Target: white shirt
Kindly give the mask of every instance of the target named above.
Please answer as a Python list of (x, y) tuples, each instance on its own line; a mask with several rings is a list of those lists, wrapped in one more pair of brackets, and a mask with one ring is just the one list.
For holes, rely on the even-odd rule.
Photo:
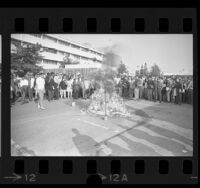
[(60, 82), (59, 77), (57, 76), (54, 77), (54, 82), (56, 82), (59, 86)]
[(27, 86), (28, 86), (28, 80), (27, 79), (24, 79), (20, 80), (20, 84), (19, 82), (20, 87)]
[(44, 78), (40, 77), (39, 76), (36, 80), (36, 85), (38, 90), (44, 90), (45, 88), (45, 82)]
[(32, 78), (31, 79), (31, 88), (35, 87), (34, 86), (34, 80), (36, 79)]

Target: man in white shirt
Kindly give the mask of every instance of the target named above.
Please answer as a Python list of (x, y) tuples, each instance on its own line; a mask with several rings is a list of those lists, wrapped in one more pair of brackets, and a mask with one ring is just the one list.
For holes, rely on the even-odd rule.
[(36, 85), (39, 97), (38, 104), (38, 108), (43, 110), (45, 109), (43, 105), (43, 99), (45, 91), (45, 82), (44, 75), (43, 73), (39, 73), (39, 76), (36, 80)]
[(29, 93), (29, 99), (31, 102), (33, 98), (34, 86), (34, 82), (35, 80), (32, 74), (29, 76), (29, 81), (28, 79), (29, 83), (28, 91)]
[(20, 80), (19, 85), (21, 89), (22, 99), (22, 104), (26, 103), (26, 96), (28, 88), (28, 80), (24, 77)]

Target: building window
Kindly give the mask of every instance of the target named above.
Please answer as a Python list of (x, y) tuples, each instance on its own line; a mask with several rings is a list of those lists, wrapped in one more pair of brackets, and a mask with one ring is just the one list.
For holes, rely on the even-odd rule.
[(70, 46), (70, 43), (63, 41), (59, 40), (59, 42), (58, 43), (65, 46)]
[(58, 51), (52, 48), (43, 47), (43, 50), (46, 52), (52, 53), (56, 54), (57, 52)]
[(52, 64), (50, 65), (54, 64), (52, 65), (57, 65), (57, 61), (49, 60), (46, 59), (42, 61), (44, 62), (42, 63), (47, 64)]
[(58, 40), (54, 38), (46, 35), (44, 35), (43, 39), (53, 42), (55, 42), (56, 44), (57, 41)]
[(80, 47), (76, 45), (72, 44), (71, 45), (72, 48), (80, 49)]
[(64, 56), (65, 53), (61, 51), (58, 51), (58, 54)]
[(82, 51), (86, 52), (90, 51), (86, 48), (82, 48), (81, 47)]

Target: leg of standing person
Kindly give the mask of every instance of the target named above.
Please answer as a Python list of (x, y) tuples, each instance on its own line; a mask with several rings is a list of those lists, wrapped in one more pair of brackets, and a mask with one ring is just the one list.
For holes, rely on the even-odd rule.
[(29, 100), (32, 101), (33, 97), (33, 88), (30, 88), (29, 86)]
[(26, 93), (25, 90), (25, 86), (23, 86), (21, 90), (22, 94), (22, 105), (25, 101), (25, 97)]
[(182, 102), (182, 92), (179, 92), (179, 104), (183, 103)]
[(142, 99), (144, 99), (144, 87), (142, 85)]
[(55, 90), (55, 99), (58, 100), (59, 98), (59, 91), (57, 87)]
[(149, 89), (149, 100), (152, 101), (152, 89)]
[(63, 90), (63, 96), (65, 100), (66, 97), (66, 89)]
[(141, 85), (139, 88), (139, 99), (141, 99), (142, 92), (141, 91)]
[(42, 90), (39, 90), (39, 101), (40, 109), (45, 109), (43, 105), (43, 101), (44, 93)]
[(152, 97), (154, 102), (156, 102), (156, 91), (157, 90), (153, 89), (153, 96)]
[(185, 92), (183, 92), (182, 95), (182, 102), (185, 103)]
[(64, 98), (63, 95), (63, 91), (64, 90), (60, 89), (60, 97), (61, 99)]
[(71, 90), (70, 92), (70, 99), (72, 100), (73, 99), (72, 92)]
[(149, 87), (147, 90), (147, 99), (150, 100), (150, 96)]
[(53, 90), (49, 90), (48, 94), (49, 96), (49, 101), (52, 101), (54, 96), (53, 94)]
[(48, 100), (50, 103), (51, 99), (51, 91), (50, 90), (46, 90), (48, 91)]
[(145, 88), (145, 98), (147, 101), (148, 97), (148, 90), (149, 89)]

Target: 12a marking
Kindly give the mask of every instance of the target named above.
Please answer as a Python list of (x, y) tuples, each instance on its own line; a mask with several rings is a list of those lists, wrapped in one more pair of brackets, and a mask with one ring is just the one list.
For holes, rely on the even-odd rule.
[(114, 182), (128, 182), (128, 178), (126, 174), (121, 174), (123, 175), (117, 174), (110, 174), (109, 177), (109, 181)]

